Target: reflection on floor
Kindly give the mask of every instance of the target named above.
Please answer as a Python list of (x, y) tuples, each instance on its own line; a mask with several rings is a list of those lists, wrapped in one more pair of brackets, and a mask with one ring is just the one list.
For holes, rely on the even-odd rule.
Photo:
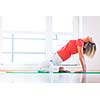
[(72, 74), (67, 73), (53, 74), (54, 75), (50, 74), (46, 73), (48, 74), (22, 74), (18, 73), (20, 74), (6, 73), (0, 73), (0, 82), (9, 82), (7, 83), (11, 82), (10, 83), (22, 82), (26, 83), (24, 82), (39, 83), (100, 83), (100, 74), (82, 74), (82, 73), (80, 74), (78, 73)]

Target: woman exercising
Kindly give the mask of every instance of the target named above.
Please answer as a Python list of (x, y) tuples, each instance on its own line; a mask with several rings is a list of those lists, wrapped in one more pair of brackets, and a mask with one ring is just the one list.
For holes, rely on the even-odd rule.
[[(59, 50), (52, 56), (53, 57), (46, 60), (43, 62), (42, 62), (40, 71), (41, 70), (43, 69), (41, 68), (47, 68), (45, 67), (49, 68), (50, 66), (50, 59), (52, 59), (54, 65), (58, 65), (63, 62), (70, 58), (72, 54), (73, 55), (78, 53), (79, 57), (79, 61), (80, 61), (82, 67), (82, 71), (80, 72), (86, 72), (87, 68), (86, 70), (86, 65), (84, 55), (85, 55), (89, 57), (93, 57), (96, 51), (96, 45), (93, 41), (91, 37), (87, 36), (87, 37), (82, 39), (80, 38), (76, 40), (71, 40)], [(69, 72), (66, 70), (64, 70), (64, 67), (59, 67), (59, 72)]]

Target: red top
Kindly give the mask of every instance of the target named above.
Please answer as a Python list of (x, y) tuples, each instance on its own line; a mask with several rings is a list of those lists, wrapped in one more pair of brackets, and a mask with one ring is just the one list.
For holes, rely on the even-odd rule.
[(77, 45), (78, 46), (83, 47), (84, 45), (84, 41), (81, 39), (77, 39), (79, 40), (71, 40), (63, 47), (59, 50), (57, 52), (59, 56), (60, 56), (63, 61), (67, 60), (72, 54), (74, 54), (78, 53)]

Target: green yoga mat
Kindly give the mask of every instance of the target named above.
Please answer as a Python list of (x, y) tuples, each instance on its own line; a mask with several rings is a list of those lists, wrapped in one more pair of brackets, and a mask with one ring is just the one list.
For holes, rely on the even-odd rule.
[[(69, 74), (100, 74), (100, 72), (52, 72), (55, 74), (60, 74), (64, 73)], [(6, 72), (6, 73), (19, 74), (49, 74), (49, 72), (42, 71), (38, 71), (36, 72)]]

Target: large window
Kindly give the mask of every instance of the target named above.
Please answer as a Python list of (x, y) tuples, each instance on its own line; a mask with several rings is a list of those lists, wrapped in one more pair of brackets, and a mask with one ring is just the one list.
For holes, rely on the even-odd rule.
[[(66, 44), (68, 40), (73, 39), (74, 39), (76, 35), (73, 31), (74, 26), (73, 23), (74, 17), (72, 16), (68, 17), (68, 16), (61, 17), (57, 16), (50, 16), (32, 17), (27, 17), (23, 16), (25, 17), (2, 17), (2, 26), (3, 46), (2, 50), (3, 56), (3, 62), (6, 63), (28, 64), (38, 64), (44, 60), (50, 53), (54, 53), (59, 49), (65, 44)], [(68, 60), (69, 61), (64, 62), (64, 64), (68, 63), (72, 64), (72, 61), (75, 65), (77, 62), (77, 57), (73, 56), (73, 57)]]
[(29, 31), (40, 32), (44, 32), (46, 29), (46, 22), (44, 21), (46, 21), (44, 16), (39, 16), (41, 17), (35, 16), (30, 17), (26, 16), (21, 17), (23, 16), (16, 16), (12, 17), (10, 16), (3, 16), (2, 21), (3, 19), (2, 24), (2, 26), (3, 30), (16, 31), (14, 32), (19, 31)]
[(64, 17), (58, 16), (54, 16), (53, 19), (53, 26), (52, 24), (53, 28), (53, 32), (62, 32), (73, 33), (73, 16), (62, 16)]

